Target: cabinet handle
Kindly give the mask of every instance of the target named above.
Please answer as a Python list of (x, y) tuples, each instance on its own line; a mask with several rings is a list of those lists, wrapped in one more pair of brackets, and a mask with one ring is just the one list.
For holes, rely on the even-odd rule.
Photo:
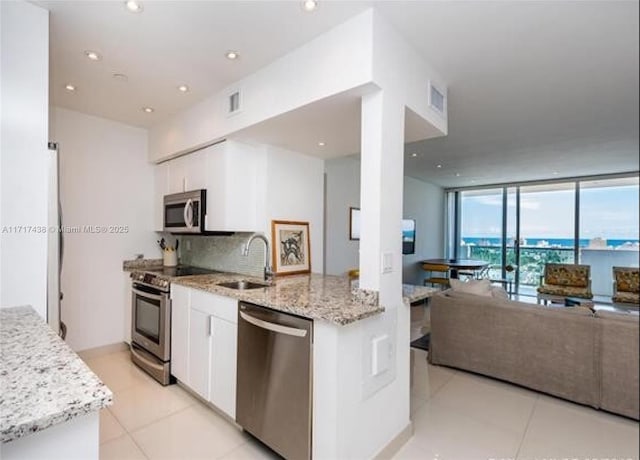
[(208, 334), (209, 336), (213, 336), (214, 324), (214, 318), (213, 316), (209, 316), (209, 330)]

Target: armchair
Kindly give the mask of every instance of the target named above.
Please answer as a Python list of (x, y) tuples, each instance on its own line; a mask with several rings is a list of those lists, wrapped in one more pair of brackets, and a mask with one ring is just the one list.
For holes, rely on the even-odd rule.
[(612, 302), (614, 305), (625, 306), (640, 306), (640, 279), (639, 268), (635, 267), (612, 267), (614, 281), (613, 282), (613, 291)]
[(545, 263), (544, 274), (541, 278), (541, 283), (537, 290), (537, 299), (538, 303), (544, 302), (545, 306), (549, 301), (563, 304), (566, 297), (575, 297), (587, 299), (592, 299), (593, 295), (591, 290), (590, 269), (590, 265)]

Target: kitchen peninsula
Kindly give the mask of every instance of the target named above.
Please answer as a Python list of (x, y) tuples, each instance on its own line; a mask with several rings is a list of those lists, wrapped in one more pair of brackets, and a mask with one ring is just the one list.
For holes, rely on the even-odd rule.
[[(379, 305), (377, 293), (358, 289), (358, 281), (345, 277), (314, 274), (277, 277), (270, 285), (261, 284), (261, 279), (241, 274), (221, 272), (189, 276), (171, 276), (169, 269), (163, 276), (161, 266), (149, 261), (125, 261), (123, 269), (134, 274), (134, 280), (144, 273), (164, 278), (171, 286), (172, 374), (178, 382), (232, 420), (238, 420), (236, 412), (236, 372), (241, 366), (240, 354), (235, 355), (241, 340), (238, 302), (245, 302), (279, 312), (313, 320), (311, 365), (312, 389), (312, 458), (343, 458), (351, 454), (340, 434), (358, 420), (357, 409), (367, 404), (381, 389), (390, 384), (400, 375), (397, 367), (396, 331), (401, 325), (398, 310), (430, 295), (432, 289), (419, 286), (403, 286), (403, 306)], [(234, 289), (223, 285), (234, 285), (241, 281), (255, 283), (253, 289)]]
[(0, 387), (2, 391), (0, 398), (0, 450), (2, 459), (60, 459), (71, 458), (98, 459), (99, 435), (99, 411), (112, 403), (112, 393), (70, 348), (55, 333), (29, 305), (0, 309)]

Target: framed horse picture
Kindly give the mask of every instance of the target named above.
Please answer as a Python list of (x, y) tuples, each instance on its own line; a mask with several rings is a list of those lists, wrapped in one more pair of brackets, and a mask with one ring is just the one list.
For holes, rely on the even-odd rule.
[(299, 274), (310, 273), (311, 261), (309, 231), (309, 222), (299, 222), (272, 220), (273, 264), (273, 270), (276, 275)]

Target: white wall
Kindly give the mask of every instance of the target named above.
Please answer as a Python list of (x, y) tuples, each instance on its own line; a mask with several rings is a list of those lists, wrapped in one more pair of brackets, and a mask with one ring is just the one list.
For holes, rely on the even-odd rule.
[(324, 185), (324, 160), (272, 146), (267, 146), (266, 205), (267, 220), (265, 229), (266, 235), (271, 235), (270, 220), (300, 221), (309, 222), (311, 254), (311, 272), (316, 273), (323, 273), (323, 239), (324, 205), (323, 193)]
[(422, 285), (426, 275), (417, 262), (429, 258), (444, 257), (444, 229), (445, 225), (444, 216), (445, 197), (444, 190), (439, 186), (410, 177), (404, 176), (404, 193), (403, 206), (404, 218), (416, 220), (416, 235), (415, 254), (403, 255), (403, 282), (409, 284)]
[(62, 287), (65, 296), (62, 305), (62, 320), (68, 325), (67, 341), (75, 351), (121, 342), (124, 338), (124, 320), (122, 260), (133, 258), (135, 253), (144, 253), (146, 257), (160, 257), (153, 226), (154, 183), (153, 168), (147, 161), (147, 131), (142, 129), (56, 107), (54, 115), (54, 137), (60, 147), (60, 165), (61, 197), (64, 225), (68, 227), (88, 225), (93, 226), (126, 226), (129, 230), (123, 233), (100, 233), (82, 232), (65, 234)]
[(31, 304), (42, 317), (46, 319), (47, 265), (48, 188), (48, 74), (48, 11), (23, 1), (4, 2), (0, 3), (1, 28), (1, 102), (0, 223), (3, 230), (0, 236), (0, 306)]
[[(326, 274), (343, 275), (351, 268), (358, 267), (359, 257), (359, 242), (348, 240), (349, 220), (348, 211), (350, 206), (359, 207), (360, 180), (359, 157), (353, 156), (326, 161), (325, 168), (327, 185), (326, 208)], [(433, 257), (442, 257), (444, 253), (444, 190), (440, 187), (405, 175), (404, 182), (403, 217), (416, 220), (416, 252), (412, 255), (403, 255), (403, 283), (422, 285), (424, 275), (416, 262)]]
[(359, 241), (349, 239), (350, 222), (349, 207), (359, 207), (360, 199), (360, 164), (359, 157), (350, 156), (326, 161), (325, 165), (326, 179), (326, 202), (325, 272), (334, 275), (344, 275), (348, 270), (358, 268), (359, 254)]
[[(357, 87), (371, 81), (372, 39), (372, 10), (360, 14), (280, 58), (251, 75), (233, 84), (196, 105), (178, 113), (173, 117), (151, 128), (149, 142), (149, 158), (154, 162), (197, 148), (247, 127), (323, 98)], [(241, 112), (229, 117), (226, 112), (229, 93), (241, 90)]]

